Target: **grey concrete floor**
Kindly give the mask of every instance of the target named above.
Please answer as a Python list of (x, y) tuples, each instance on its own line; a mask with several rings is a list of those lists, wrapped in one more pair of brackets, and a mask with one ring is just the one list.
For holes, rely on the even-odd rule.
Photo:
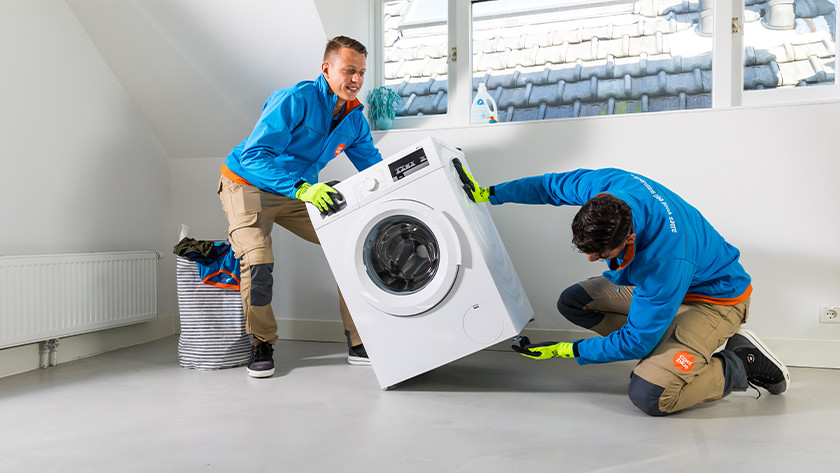
[(52, 367), (0, 379), (0, 472), (231, 472), (254, 471), (291, 472), (587, 472), (836, 471), (840, 462), (840, 370), (791, 368), (792, 386), (780, 397), (748, 391), (665, 418), (651, 418), (636, 410), (625, 394), (632, 362), (582, 367), (569, 360), (532, 361), (508, 351), (484, 351), (405, 382), (390, 391), (380, 391), (371, 368), (347, 365), (344, 344), (280, 341), (276, 349), (277, 374), (271, 379), (251, 379), (242, 368), (201, 372), (178, 367), (176, 336), (158, 341)]

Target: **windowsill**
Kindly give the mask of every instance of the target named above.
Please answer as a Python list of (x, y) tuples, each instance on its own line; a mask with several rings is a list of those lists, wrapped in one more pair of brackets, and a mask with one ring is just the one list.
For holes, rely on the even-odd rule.
[(636, 119), (642, 117), (655, 117), (665, 115), (679, 115), (729, 111), (784, 108), (803, 107), (840, 104), (840, 98), (827, 100), (823, 99), (804, 102), (788, 103), (756, 104), (751, 104), (722, 108), (723, 107), (685, 110), (674, 110), (650, 112), (577, 117), (511, 122), (502, 122), (495, 124), (455, 124), (398, 128), (392, 128), (388, 130), (372, 130), (372, 135), (376, 137), (383, 136), (389, 133), (423, 132), (435, 132), (456, 129), (462, 130), (467, 129), (476, 129), (488, 127), (499, 127), (522, 126), (546, 123), (575, 122), (595, 120), (623, 119)]

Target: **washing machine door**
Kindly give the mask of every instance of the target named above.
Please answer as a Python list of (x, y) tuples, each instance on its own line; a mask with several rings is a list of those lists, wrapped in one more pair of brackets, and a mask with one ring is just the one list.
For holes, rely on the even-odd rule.
[(372, 206), (360, 221), (360, 227), (352, 234), (356, 236), (354, 260), (357, 278), (357, 290), (372, 307), (395, 316), (412, 316), (422, 314), (439, 304), (453, 287), (459, 270), (461, 259), (461, 250), (454, 228), (445, 215), (424, 204), (413, 200), (395, 199)]

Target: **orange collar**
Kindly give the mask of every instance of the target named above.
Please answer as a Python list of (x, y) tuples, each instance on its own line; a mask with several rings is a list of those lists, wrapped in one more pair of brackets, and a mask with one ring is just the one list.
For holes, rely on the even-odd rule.
[(361, 103), (357, 98), (352, 101), (346, 102), (338, 120), (340, 121), (344, 119), (351, 111), (361, 105)]
[(612, 267), (617, 264), (617, 257), (609, 262), (609, 266), (611, 270), (620, 270), (625, 268), (633, 259), (635, 255), (635, 243), (630, 243), (632, 244), (628, 244), (625, 250), (625, 256), (621, 264), (614, 268)]

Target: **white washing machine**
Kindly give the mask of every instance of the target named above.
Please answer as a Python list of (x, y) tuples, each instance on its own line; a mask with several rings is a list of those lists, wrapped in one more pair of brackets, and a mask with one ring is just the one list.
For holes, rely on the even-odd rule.
[(533, 315), (533, 310), (490, 216), (486, 204), (475, 204), (466, 195), (451, 162), (456, 156), (467, 167), (464, 153), (430, 137), (335, 185), (345, 198), (346, 207), (335, 214), (323, 218), (314, 206), (308, 205), (310, 216), (330, 266), (364, 344), (381, 387), (386, 388), (517, 335)]

